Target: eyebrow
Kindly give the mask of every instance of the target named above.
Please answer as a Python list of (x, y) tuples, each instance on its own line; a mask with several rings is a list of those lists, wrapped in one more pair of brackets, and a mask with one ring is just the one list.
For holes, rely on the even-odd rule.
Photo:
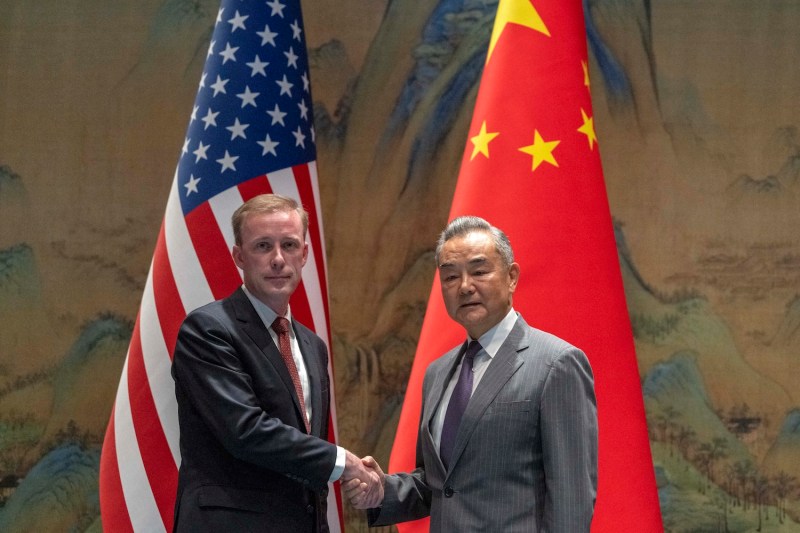
[[(472, 265), (483, 264), (488, 260), (486, 256), (479, 256), (468, 261), (468, 265)], [(439, 265), (439, 269), (443, 269), (453, 267), (456, 265), (451, 262), (447, 262)]]

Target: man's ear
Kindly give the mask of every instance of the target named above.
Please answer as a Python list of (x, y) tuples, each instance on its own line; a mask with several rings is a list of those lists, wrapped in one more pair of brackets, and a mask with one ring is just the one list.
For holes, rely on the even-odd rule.
[(510, 281), (509, 290), (512, 294), (514, 292), (518, 283), (520, 274), (520, 266), (515, 262), (510, 265), (509, 270), (509, 275)]
[(235, 263), (238, 268), (243, 269), (243, 262), (241, 254), (241, 247), (237, 245), (234, 245), (231, 252), (232, 257)]

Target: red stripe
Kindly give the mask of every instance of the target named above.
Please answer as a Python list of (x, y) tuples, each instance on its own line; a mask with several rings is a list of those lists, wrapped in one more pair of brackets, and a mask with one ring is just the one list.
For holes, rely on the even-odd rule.
[(230, 251), (209, 204), (205, 202), (185, 216), (188, 230), (196, 253), (215, 300), (223, 298), (229, 295), (241, 285), (241, 277), (231, 257)]
[(155, 305), (165, 342), (170, 358), (174, 357), (173, 352), (179, 328), (186, 314), (183, 304), (174, 279), (167, 251), (165, 235), (165, 226), (162, 224), (154, 253), (152, 272)]
[(102, 524), (104, 531), (112, 531), (122, 533), (133, 533), (133, 529), (124, 499), (118, 467), (118, 462), (115, 443), (115, 426), (114, 422), (115, 408), (113, 408), (105, 436), (101, 455), (99, 477), (100, 488), (99, 492)]
[(262, 175), (251, 179), (238, 185), (238, 189), (241, 196), (242, 196), (243, 202), (245, 202), (260, 194), (271, 193), (272, 191), (269, 181), (266, 175)]
[(315, 330), (313, 319), (313, 317), (303, 282), (301, 281), (292, 296), (291, 295), (290, 303), (292, 318), (299, 321), (310, 329)]
[(147, 376), (142, 353), (139, 319), (137, 320), (131, 340), (128, 361), (128, 386), (133, 424), (139, 449), (150, 486), (162, 519), (168, 532), (172, 528), (174, 505), (177, 488), (177, 467), (174, 461), (158, 415)]

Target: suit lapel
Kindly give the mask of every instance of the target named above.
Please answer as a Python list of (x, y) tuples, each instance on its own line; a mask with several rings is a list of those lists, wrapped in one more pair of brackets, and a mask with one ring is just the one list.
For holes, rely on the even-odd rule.
[[(272, 338), (268, 330), (245, 293), (240, 288), (230, 296), (236, 316), (243, 330), (247, 334), (260, 350), (279, 376), (294, 403), (297, 415), (301, 413), (299, 401), (291, 377), (278, 348)], [(305, 432), (302, 423), (298, 428)]]
[(451, 465), (451, 471), (468, 443), (470, 436), (486, 410), (516, 371), (522, 366), (523, 361), (517, 354), (528, 347), (527, 339), (525, 333), (529, 327), (520, 316), (506, 339), (490, 363), (469, 402), (462, 418), (455, 440)]

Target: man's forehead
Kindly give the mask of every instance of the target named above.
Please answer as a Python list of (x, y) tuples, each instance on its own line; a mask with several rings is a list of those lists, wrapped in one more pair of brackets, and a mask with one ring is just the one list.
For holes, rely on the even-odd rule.
[(473, 239), (468, 235), (463, 237), (457, 237), (447, 241), (443, 247), (440, 257), (440, 268), (452, 267), (457, 264), (474, 265), (482, 264), (492, 260), (497, 255), (493, 244), (491, 240)]

